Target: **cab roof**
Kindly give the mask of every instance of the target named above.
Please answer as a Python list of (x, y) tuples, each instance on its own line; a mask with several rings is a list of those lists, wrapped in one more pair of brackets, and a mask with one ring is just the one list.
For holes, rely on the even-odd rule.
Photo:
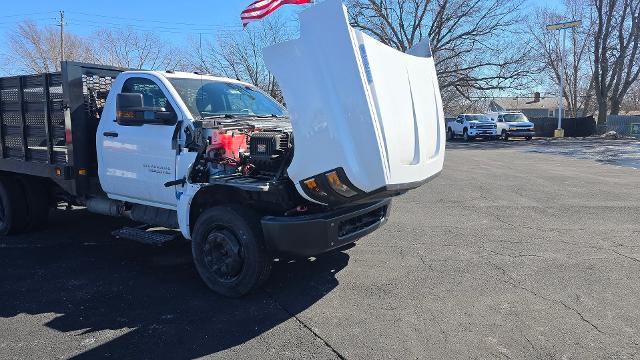
[(253, 85), (245, 82), (230, 78), (222, 77), (215, 76), (210, 74), (202, 74), (189, 72), (167, 71), (153, 71), (135, 70), (133, 71), (128, 71), (125, 73), (141, 73), (152, 74), (158, 76), (162, 76), (168, 79), (179, 78), (193, 79), (215, 81), (230, 83), (233, 83), (245, 86), (256, 87)]

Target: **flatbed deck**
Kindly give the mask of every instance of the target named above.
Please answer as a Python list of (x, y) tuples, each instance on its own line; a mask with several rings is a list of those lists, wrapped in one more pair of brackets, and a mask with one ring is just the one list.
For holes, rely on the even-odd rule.
[(92, 178), (97, 177), (97, 163), (95, 145), (95, 133), (100, 116), (113, 80), (123, 69), (114, 67), (63, 61), (60, 72), (0, 78), (0, 172), (24, 174), (52, 179), (67, 192), (75, 196), (82, 196), (92, 191)]

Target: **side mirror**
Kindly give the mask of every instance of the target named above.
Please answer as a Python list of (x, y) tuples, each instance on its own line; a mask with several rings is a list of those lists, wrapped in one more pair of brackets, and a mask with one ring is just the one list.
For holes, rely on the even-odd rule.
[(119, 93), (116, 99), (116, 121), (119, 125), (128, 126), (141, 126), (146, 124), (165, 125), (175, 125), (177, 122), (177, 114), (172, 111), (167, 111), (163, 108), (153, 107), (145, 107), (143, 101), (143, 95), (138, 93)]

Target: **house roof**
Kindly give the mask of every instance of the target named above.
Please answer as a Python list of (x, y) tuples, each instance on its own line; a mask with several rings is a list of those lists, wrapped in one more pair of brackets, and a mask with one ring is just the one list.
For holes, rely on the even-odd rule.
[(516, 97), (512, 98), (505, 98), (495, 99), (491, 101), (490, 107), (492, 111), (511, 110), (543, 109), (553, 110), (558, 108), (558, 99), (554, 97), (541, 97), (538, 101), (534, 101), (534, 97)]

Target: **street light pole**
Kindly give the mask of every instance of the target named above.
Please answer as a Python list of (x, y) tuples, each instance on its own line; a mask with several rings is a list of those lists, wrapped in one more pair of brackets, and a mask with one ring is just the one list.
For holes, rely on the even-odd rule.
[(560, 58), (560, 66), (559, 71), (560, 75), (558, 101), (558, 124), (557, 128), (554, 133), (554, 137), (564, 137), (564, 131), (562, 127), (562, 121), (564, 106), (563, 96), (564, 94), (564, 59), (566, 55), (566, 31), (567, 29), (581, 26), (581, 20), (573, 21), (547, 25), (546, 28), (548, 30), (555, 30), (562, 31), (562, 46)]
[(562, 46), (560, 62), (560, 70), (559, 68), (560, 76), (560, 85), (558, 99), (558, 110), (559, 108), (558, 117), (558, 121), (557, 130), (563, 130), (562, 126), (563, 108), (564, 103), (563, 99), (564, 89), (564, 59), (566, 55), (566, 28), (561, 30), (562, 32)]

